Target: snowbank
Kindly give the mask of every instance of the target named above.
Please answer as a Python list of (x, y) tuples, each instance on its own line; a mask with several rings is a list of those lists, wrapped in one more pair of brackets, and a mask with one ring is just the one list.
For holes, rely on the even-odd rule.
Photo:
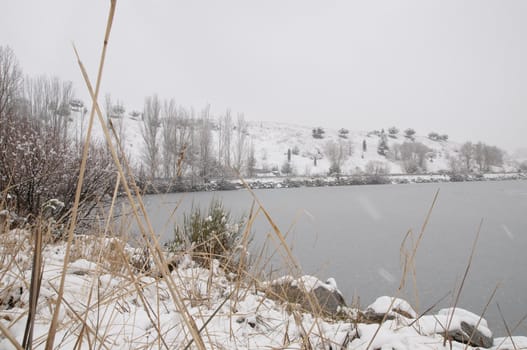
[[(157, 348), (182, 349), (193, 340), (184, 319), (186, 312), (196, 323), (206, 348), (235, 349), (306, 349), (463, 349), (465, 345), (454, 341), (443, 346), (443, 336), (439, 324), (445, 324), (452, 310), (441, 310), (435, 315), (418, 316), (408, 303), (400, 299), (381, 297), (367, 308), (379, 313), (390, 313), (396, 309), (404, 311), (406, 321), (396, 317), (381, 324), (362, 323), (360, 310), (349, 309), (338, 319), (311, 315), (285, 302), (268, 298), (262, 288), (267, 284), (249, 283), (226, 274), (216, 266), (211, 270), (198, 266), (185, 255), (180, 258), (170, 277), (176, 287), (178, 302), (174, 300), (167, 280), (157, 277), (155, 271), (141, 271), (133, 268), (132, 258), (143, 251), (129, 247), (115, 239), (80, 236), (75, 239), (73, 261), (67, 265), (65, 292), (54, 346), (60, 349), (75, 349), (78, 342), (84, 348), (122, 349)], [(20, 343), (24, 332), (28, 312), (32, 249), (30, 232), (21, 230), (13, 230), (1, 236), (0, 255), (3, 263), (0, 273), (0, 323)], [(43, 251), (44, 265), (39, 301), (36, 311), (33, 348), (43, 350), (54, 308), (64, 259), (65, 245), (61, 242), (47, 245)], [(324, 283), (311, 275), (300, 278), (284, 277), (280, 282), (295, 283), (311, 291), (322, 288), (332, 291), (339, 291), (333, 278)], [(485, 321), (467, 311), (456, 309), (451, 324), (452, 331), (466, 321), (491, 337)], [(518, 348), (527, 347), (527, 337), (516, 337), (512, 339), (494, 339), (494, 348), (511, 349), (513, 344)], [(0, 349), (16, 349), (10, 340), (4, 334), (0, 338)], [(178, 304), (183, 305), (186, 310), (179, 308)]]

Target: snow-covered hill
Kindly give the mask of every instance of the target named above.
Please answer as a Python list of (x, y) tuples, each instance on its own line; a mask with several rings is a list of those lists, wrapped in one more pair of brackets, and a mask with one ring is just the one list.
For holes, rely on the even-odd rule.
[[(259, 168), (272, 167), (280, 167), (287, 159), (287, 149), (299, 149), (299, 155), (292, 154), (291, 161), (295, 173), (299, 175), (328, 175), (330, 163), (325, 151), (329, 142), (342, 143), (347, 157), (343, 162), (341, 169), (343, 174), (355, 174), (365, 171), (367, 164), (372, 161), (377, 161), (386, 164), (390, 173), (404, 173), (400, 163), (389, 158), (378, 154), (377, 149), (380, 140), (380, 136), (370, 132), (350, 130), (346, 138), (340, 138), (338, 130), (324, 128), (324, 136), (320, 139), (313, 137), (312, 133), (313, 127), (291, 125), (283, 123), (259, 122), (252, 122), (249, 128), (249, 133), (254, 140), (257, 151), (257, 162)], [(435, 160), (427, 162), (427, 169), (431, 172), (448, 169), (448, 156), (454, 154), (459, 147), (458, 143), (448, 142), (436, 142), (421, 136), (417, 136), (414, 141), (421, 142), (433, 150)], [(390, 149), (397, 143), (402, 143), (407, 140), (402, 134), (398, 134), (395, 138), (387, 137), (387, 142)], [(324, 158), (318, 160), (315, 167), (313, 158), (315, 154)], [(363, 151), (363, 144), (365, 140), (367, 150)]]
[[(366, 171), (368, 163), (375, 162), (382, 165), (392, 174), (405, 173), (402, 161), (394, 159), (393, 152), (396, 145), (411, 141), (405, 137), (403, 131), (390, 135), (386, 130), (384, 138), (387, 140), (388, 150), (387, 156), (379, 155), (378, 146), (381, 139), (381, 130), (375, 131), (358, 131), (350, 129), (345, 135), (339, 130), (321, 127), (324, 131), (322, 138), (313, 138), (313, 126), (304, 126), (274, 122), (261, 122), (247, 121), (247, 152), (250, 143), (254, 144), (257, 173), (261, 176), (270, 175), (279, 172), (288, 158), (288, 150), (291, 150), (291, 163), (293, 174), (300, 176), (328, 175), (330, 168), (330, 161), (326, 152), (328, 143), (333, 142), (342, 146), (345, 154), (341, 167), (342, 174), (358, 174)], [(430, 149), (426, 157), (426, 172), (450, 171), (451, 158), (457, 159), (460, 146), (462, 142), (439, 140), (432, 140), (425, 135), (415, 134), (412, 142), (420, 142)], [(122, 118), (112, 118), (115, 127), (123, 136), (125, 149), (131, 160), (132, 164), (139, 165), (143, 159), (144, 142), (141, 131), (142, 118), (126, 115)], [(77, 115), (74, 133), (80, 135), (81, 131), (86, 132), (88, 116), (85, 116), (82, 128), (81, 117)], [(517, 167), (514, 162), (506, 157), (505, 166), (494, 171), (514, 171)], [(97, 120), (92, 133), (94, 139), (103, 140), (102, 129)], [(217, 151), (214, 146), (218, 144), (218, 128), (213, 128), (212, 133), (214, 152), (217, 156)]]

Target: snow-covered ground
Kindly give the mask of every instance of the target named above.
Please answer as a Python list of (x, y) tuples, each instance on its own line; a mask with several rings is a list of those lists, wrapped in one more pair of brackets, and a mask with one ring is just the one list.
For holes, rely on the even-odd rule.
[[(379, 135), (371, 132), (354, 130), (350, 126), (342, 125), (349, 130), (345, 138), (339, 137), (339, 130), (324, 128), (323, 138), (313, 138), (313, 129), (319, 126), (304, 126), (273, 122), (259, 122), (249, 121), (247, 131), (247, 145), (251, 143), (255, 146), (256, 168), (269, 175), (273, 169), (280, 170), (287, 158), (288, 150), (292, 150), (291, 163), (294, 174), (300, 176), (327, 176), (330, 168), (330, 163), (325, 151), (328, 142), (341, 142), (344, 147), (346, 158), (343, 162), (341, 168), (343, 174), (357, 174), (365, 171), (367, 164), (373, 161), (383, 163), (391, 174), (400, 174), (405, 172), (400, 162), (378, 154), (377, 149), (380, 139)], [(133, 164), (140, 164), (143, 158), (144, 143), (141, 131), (141, 117), (133, 117), (126, 114), (121, 118), (112, 118), (115, 127), (123, 137), (125, 150), (131, 159)], [(461, 143), (453, 141), (434, 141), (423, 135), (416, 133), (414, 140), (421, 143), (430, 148), (432, 157), (426, 161), (426, 171), (432, 173), (450, 170), (450, 157), (456, 157)], [(79, 113), (73, 113), (72, 134), (79, 135), (87, 129), (88, 114), (84, 119), (84, 127)], [(397, 134), (386, 138), (389, 149), (408, 140), (402, 130)], [(494, 170), (499, 171), (517, 171), (517, 165), (512, 158), (507, 156), (503, 167)], [(98, 121), (96, 120), (93, 131), (93, 138), (97, 140), (104, 140), (103, 133)], [(217, 145), (218, 130), (212, 129), (213, 145)], [(319, 157), (316, 166), (313, 157)], [(367, 150), (363, 151), (363, 141), (366, 145)]]
[[(261, 287), (267, 284), (249, 279), (240, 280), (213, 264), (210, 269), (199, 267), (186, 254), (178, 258), (176, 267), (167, 278), (160, 278), (155, 269), (145, 274), (133, 269), (134, 258), (142, 256), (142, 250), (130, 248), (117, 239), (77, 236), (74, 242), (71, 258), (66, 270), (65, 291), (55, 341), (55, 349), (183, 349), (193, 340), (185, 319), (190, 316), (200, 333), (205, 348), (210, 349), (467, 349), (473, 348), (455, 340), (448, 341), (443, 346), (444, 332), (448, 327), (450, 337), (482, 342), (492, 349), (527, 349), (527, 337), (493, 338), (485, 320), (463, 309), (445, 309), (419, 316), (405, 300), (388, 297), (380, 297), (364, 310), (342, 307), (340, 317), (332, 319), (303, 312), (293, 305), (271, 299)], [(0, 281), (0, 320), (3, 330), (0, 337), (0, 349), (16, 349), (23, 337), (28, 311), (32, 253), (31, 233), (23, 230), (12, 230), (2, 234)], [(36, 310), (33, 349), (44, 349), (55, 302), (65, 255), (65, 243), (46, 244), (43, 254), (44, 265), (40, 294)], [(279, 280), (296, 286), (305, 284), (307, 293), (319, 287), (338, 293), (337, 282), (331, 279), (324, 283), (311, 276), (305, 276), (298, 279), (286, 277)], [(478, 334), (470, 337), (465, 332), (472, 327), (478, 330)], [(372, 321), (375, 317), (383, 319), (381, 323)], [(198, 348), (195, 340), (189, 348)], [(171, 284), (177, 291), (169, 289)]]

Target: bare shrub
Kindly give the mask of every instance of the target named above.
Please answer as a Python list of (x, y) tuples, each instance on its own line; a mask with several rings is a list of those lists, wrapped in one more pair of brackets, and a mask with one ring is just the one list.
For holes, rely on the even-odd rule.
[[(54, 130), (40, 122), (23, 117), (15, 117), (11, 116), (3, 120), (3, 126), (0, 130), (0, 183), (0, 191), (7, 191), (14, 199), (14, 206), (19, 215), (31, 214), (36, 217), (39, 213), (43, 204), (47, 201), (56, 198), (65, 204), (57, 216), (67, 215), (73, 203), (78, 176), (81, 155), (69, 140), (58, 137)], [(112, 189), (114, 179), (112, 162), (106, 151), (100, 146), (92, 145), (89, 154), (87, 170), (81, 196), (85, 216), (98, 200)]]
[(349, 158), (349, 154), (346, 150), (346, 144), (343, 140), (339, 139), (338, 142), (332, 141), (332, 140), (325, 143), (324, 152), (330, 162), (330, 167), (329, 174), (340, 174), (342, 169), (341, 170), (343, 163)]
[(388, 163), (381, 161), (376, 161), (372, 160), (367, 163), (365, 167), (365, 172), (370, 175), (385, 175), (389, 174), (390, 168)]
[(281, 167), (280, 172), (284, 175), (288, 176), (292, 174), (293, 174), (293, 168), (291, 164), (292, 163), (288, 161), (284, 161), (284, 162)]
[(426, 158), (431, 149), (425, 145), (419, 142), (404, 142), (404, 143), (395, 148), (396, 152), (395, 155), (395, 159), (401, 160), (404, 170), (408, 173), (415, 173), (419, 172), (426, 171)]

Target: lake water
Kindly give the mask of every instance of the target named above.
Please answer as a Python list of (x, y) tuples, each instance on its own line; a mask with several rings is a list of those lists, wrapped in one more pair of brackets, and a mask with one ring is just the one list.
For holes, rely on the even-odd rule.
[[(304, 272), (315, 275), (323, 280), (333, 276), (348, 303), (357, 295), (363, 308), (379, 296), (396, 294), (402, 272), (400, 261), (400, 246), (408, 231), (412, 230), (414, 238), (418, 236), (436, 191), (439, 195), (416, 255), (416, 277), (418, 296), (416, 300), (412, 279), (407, 280), (407, 286), (401, 296), (423, 311), (460, 285), (480, 222), (483, 218), (479, 240), (458, 306), (480, 314), (496, 285), (500, 286), (485, 315), (495, 335), (505, 335), (505, 330), (496, 306), (498, 302), (511, 329), (527, 312), (527, 181), (498, 181), (487, 182), (358, 186), (261, 190), (254, 191), (283, 233), (290, 232), (287, 239)], [(192, 204), (207, 208), (212, 198), (219, 198), (235, 217), (249, 212), (253, 199), (247, 190), (225, 192), (173, 194), (146, 196), (145, 202), (156, 230), (163, 240), (172, 239), (174, 222), (190, 211)], [(264, 243), (272, 231), (262, 214), (253, 226), (253, 252)], [(453, 302), (453, 292), (435, 308), (449, 307)], [(514, 334), (527, 334), (527, 327), (522, 325)], [(170, 218), (175, 207), (181, 199), (181, 204), (174, 216)], [(280, 261), (274, 259), (275, 266), (280, 266)]]

